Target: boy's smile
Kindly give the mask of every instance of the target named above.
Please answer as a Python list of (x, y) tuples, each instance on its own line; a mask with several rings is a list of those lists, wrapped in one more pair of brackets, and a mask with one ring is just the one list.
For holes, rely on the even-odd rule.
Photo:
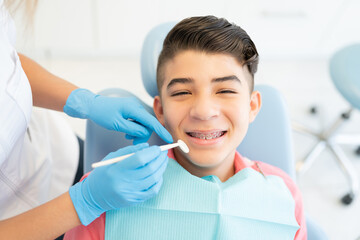
[(251, 76), (246, 67), (242, 66), (234, 57), (224, 54), (213, 54), (190, 50), (179, 52), (173, 59), (165, 63), (163, 71), (164, 82), (161, 88), (161, 99), (158, 95), (154, 100), (154, 110), (159, 120), (168, 130), (172, 134), (174, 141), (181, 139), (188, 145), (190, 151), (187, 155), (176, 149), (174, 151), (176, 159), (183, 167), (196, 176), (217, 175), (223, 182), (234, 174), (233, 164), (236, 148), (241, 142), (247, 131), (249, 122), (253, 121), (260, 107), (261, 98), (257, 91), (250, 94), (248, 81)]

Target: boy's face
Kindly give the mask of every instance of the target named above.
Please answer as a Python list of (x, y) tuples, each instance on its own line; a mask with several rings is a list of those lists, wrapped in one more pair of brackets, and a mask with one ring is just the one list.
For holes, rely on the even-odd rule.
[(249, 123), (253, 121), (260, 107), (261, 99), (259, 92), (249, 93), (248, 79), (252, 78), (246, 67), (241, 66), (234, 57), (224, 54), (211, 54), (190, 50), (178, 53), (172, 60), (165, 63), (163, 71), (164, 82), (161, 88), (161, 99), (158, 95), (154, 100), (154, 110), (158, 119), (168, 130), (172, 134), (174, 141), (181, 139), (186, 143), (190, 150), (187, 155), (176, 148), (174, 152), (177, 161), (190, 172), (200, 177), (211, 174), (221, 175), (223, 171), (229, 171), (228, 167), (232, 169), (236, 148), (242, 141), (247, 131)]

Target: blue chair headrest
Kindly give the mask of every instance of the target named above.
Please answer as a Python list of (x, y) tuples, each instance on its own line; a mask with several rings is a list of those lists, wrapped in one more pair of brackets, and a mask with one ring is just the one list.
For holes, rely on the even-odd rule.
[(331, 57), (330, 62), (330, 72), (331, 78), (334, 84), (339, 91), (348, 102), (355, 108), (360, 109), (360, 44), (354, 44), (343, 48), (338, 51)]
[(176, 22), (168, 22), (159, 25), (152, 29), (147, 35), (144, 41), (143, 46), (141, 52), (141, 71), (143, 83), (146, 90), (150, 96), (155, 97), (158, 93), (156, 81), (156, 70), (157, 66), (158, 58), (163, 46), (163, 42), (166, 36), (171, 29), (175, 26)]

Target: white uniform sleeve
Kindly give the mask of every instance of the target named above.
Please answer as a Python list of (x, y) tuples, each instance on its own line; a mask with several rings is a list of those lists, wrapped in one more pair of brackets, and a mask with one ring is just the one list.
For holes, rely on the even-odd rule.
[(10, 155), (14, 156), (15, 152), (20, 152), (14, 148), (19, 148), (18, 143), (23, 137), (30, 119), (32, 104), (32, 99), (30, 85), (20, 63), (19, 58), (14, 48), (15, 38), (15, 29), (13, 21), (3, 5), (3, 1), (0, 0), (0, 82), (0, 136), (0, 170), (3, 168), (2, 164), (9, 159)]

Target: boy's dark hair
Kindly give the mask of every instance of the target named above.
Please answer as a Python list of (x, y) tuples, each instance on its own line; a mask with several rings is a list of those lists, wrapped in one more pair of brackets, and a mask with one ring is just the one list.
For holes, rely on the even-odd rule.
[(167, 61), (175, 57), (180, 52), (187, 50), (192, 50), (210, 53), (215, 53), (228, 54), (236, 59), (242, 65), (246, 65), (252, 77), (252, 78), (249, 82), (250, 91), (253, 92), (254, 82), (254, 75), (256, 72), (259, 59), (259, 55), (253, 42), (245, 31), (237, 25), (229, 23), (226, 19), (213, 16), (203, 16), (201, 17), (195, 17), (187, 18), (175, 25), (167, 35), (164, 41), (162, 50), (159, 56), (157, 68), (157, 83), (159, 94), (164, 81), (163, 76), (163, 67)]

